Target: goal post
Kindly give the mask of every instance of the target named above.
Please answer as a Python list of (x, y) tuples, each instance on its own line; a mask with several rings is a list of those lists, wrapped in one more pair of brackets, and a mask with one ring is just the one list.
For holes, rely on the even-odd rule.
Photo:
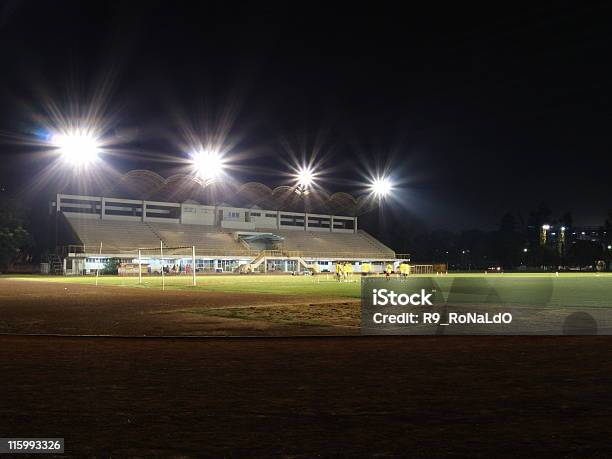
[(410, 265), (410, 274), (434, 274), (434, 265), (418, 264), (420, 265)]
[(165, 246), (162, 241), (158, 247), (138, 248), (137, 253), (138, 272), (139, 284), (143, 284), (143, 274), (150, 278), (161, 280), (161, 287), (163, 291), (167, 285), (174, 284), (179, 284), (184, 286), (187, 280), (191, 286), (196, 286), (197, 282), (196, 269), (197, 271), (196, 254), (196, 246)]

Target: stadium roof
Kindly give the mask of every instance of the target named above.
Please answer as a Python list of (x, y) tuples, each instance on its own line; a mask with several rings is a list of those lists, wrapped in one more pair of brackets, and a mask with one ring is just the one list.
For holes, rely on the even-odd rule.
[(368, 195), (356, 197), (344, 192), (338, 192), (331, 195), (322, 190), (313, 190), (306, 196), (297, 194), (294, 187), (282, 186), (272, 189), (260, 182), (250, 182), (242, 184), (235, 184), (230, 181), (206, 185), (196, 177), (188, 174), (175, 174), (165, 179), (157, 173), (147, 170), (133, 170), (126, 173), (112, 186), (103, 192), (104, 196), (110, 197), (140, 199), (173, 202), (193, 202), (210, 205), (222, 205), (246, 208), (253, 208), (327, 214), (339, 214), (349, 216), (358, 216), (374, 208), (377, 202)]

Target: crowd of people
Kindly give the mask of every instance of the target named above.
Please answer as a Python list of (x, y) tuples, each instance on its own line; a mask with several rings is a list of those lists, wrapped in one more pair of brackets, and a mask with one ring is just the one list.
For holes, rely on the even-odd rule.
[[(352, 264), (348, 262), (337, 262), (335, 266), (336, 279), (340, 282), (345, 282), (352, 281), (353, 278), (354, 268)], [(394, 265), (391, 263), (387, 263), (384, 270), (385, 277), (389, 278), (394, 274), (398, 274), (402, 277), (406, 277), (410, 274), (411, 268), (409, 264), (405, 263), (401, 263), (398, 267), (397, 273), (394, 269)], [(361, 263), (361, 276), (368, 276), (372, 271), (372, 267), (370, 263)]]

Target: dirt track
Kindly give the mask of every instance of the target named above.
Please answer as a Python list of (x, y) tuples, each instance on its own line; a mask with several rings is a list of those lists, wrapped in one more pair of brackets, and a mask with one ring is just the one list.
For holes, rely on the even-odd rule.
[(261, 307), (274, 305), (281, 306), (302, 305), (306, 308), (334, 304), (350, 303), (355, 305), (355, 300), (344, 300), (336, 298), (319, 298), (315, 301), (305, 296), (285, 296), (272, 294), (172, 291), (105, 286), (99, 287), (86, 285), (16, 281), (9, 279), (0, 279), (0, 333), (112, 335), (148, 336), (209, 335), (274, 336), (303, 335), (336, 335), (359, 334), (358, 321), (351, 326), (285, 324), (267, 320), (248, 320), (209, 314), (192, 314), (184, 311), (194, 308), (204, 311), (216, 308), (247, 306)]
[(0, 337), (1, 397), (0, 431), (6, 436), (25, 437), (38, 435), (64, 437), (69, 456), (125, 457), (177, 456), (192, 457), (207, 455), (265, 457), (280, 455), (291, 457), (368, 456), (434, 457), (443, 455), (478, 457), (612, 457), (612, 352), (609, 338), (525, 337), (393, 337), (206, 339), (153, 339)]
[[(5, 436), (22, 437), (41, 436), (65, 438), (67, 455), (75, 457), (165, 457), (238, 456), (261, 457), (397, 456), (426, 457), (445, 456), (494, 457), (612, 457), (612, 342), (609, 337), (386, 337), (293, 338), (77, 338), (0, 336), (0, 431)], [(183, 312), (190, 308), (218, 308), (235, 307), (268, 307), (271, 303), (293, 315), (313, 307), (306, 298), (289, 296), (141, 290), (110, 287), (15, 282), (2, 279), (0, 283), (0, 332), (75, 333), (130, 335), (240, 334), (263, 335), (358, 333), (356, 326), (304, 326)]]

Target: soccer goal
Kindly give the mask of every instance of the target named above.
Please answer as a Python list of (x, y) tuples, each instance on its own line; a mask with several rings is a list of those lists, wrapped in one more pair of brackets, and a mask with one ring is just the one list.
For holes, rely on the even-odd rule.
[(435, 273), (434, 269), (434, 265), (410, 265), (410, 274), (433, 274)]
[[(161, 281), (161, 286), (164, 290), (167, 282), (176, 283), (182, 279), (194, 286), (197, 284), (196, 271), (197, 271), (196, 256), (196, 250), (195, 246), (184, 246), (168, 247), (162, 244), (158, 247), (152, 248), (139, 248), (137, 252), (137, 256), (134, 262), (136, 271), (138, 272), (139, 284), (143, 284), (143, 274), (152, 278), (158, 277)], [(185, 282), (178, 282), (181, 284)]]

